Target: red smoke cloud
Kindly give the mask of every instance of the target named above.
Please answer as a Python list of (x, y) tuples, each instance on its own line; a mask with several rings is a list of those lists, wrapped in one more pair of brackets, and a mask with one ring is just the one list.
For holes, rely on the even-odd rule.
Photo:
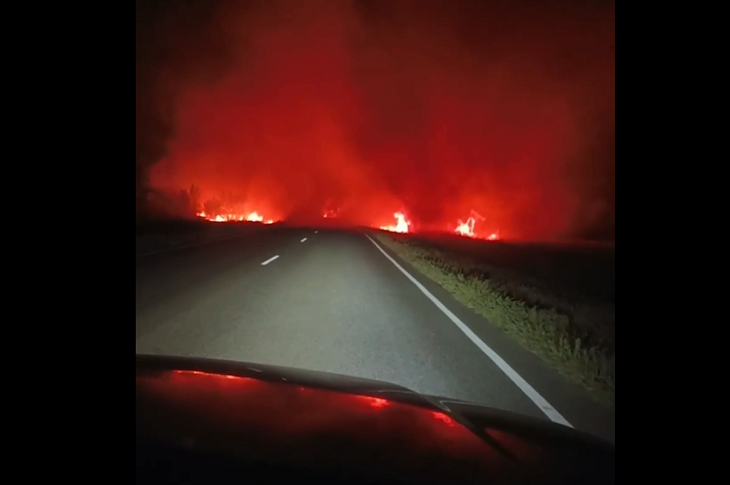
[[(167, 154), (151, 171), (151, 184), (175, 190), (196, 184), (206, 199), (228, 194), (248, 209), (276, 219), (308, 214), (319, 218), (326, 209), (339, 209), (340, 216), (368, 225), (394, 224), (392, 213), (403, 210), (418, 228), (453, 228), (473, 210), (484, 216), (484, 230), (518, 238), (554, 238), (593, 222), (596, 208), (612, 204), (613, 187), (606, 174), (613, 173), (614, 87), (614, 8), (578, 10), (544, 6), (516, 9), (506, 4), (462, 12), (445, 2), (273, 1), (226, 3), (217, 6), (195, 39), (185, 38), (171, 27), (178, 53), (191, 49), (185, 73), (172, 62), (157, 84), (175, 84), (173, 136), (167, 140)], [(195, 42), (207, 42), (211, 35), (226, 53), (216, 63), (211, 80), (191, 66), (204, 66)]]

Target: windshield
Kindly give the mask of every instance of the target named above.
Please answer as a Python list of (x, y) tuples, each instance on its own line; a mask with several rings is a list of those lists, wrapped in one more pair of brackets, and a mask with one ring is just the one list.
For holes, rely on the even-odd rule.
[(136, 39), (136, 353), (202, 357), (291, 367), (386, 381), (425, 395), (446, 397), (546, 420), (615, 441), (615, 17), (613, 3), (518, 2), (282, 1), (192, 1), (184, 2), (138, 1)]

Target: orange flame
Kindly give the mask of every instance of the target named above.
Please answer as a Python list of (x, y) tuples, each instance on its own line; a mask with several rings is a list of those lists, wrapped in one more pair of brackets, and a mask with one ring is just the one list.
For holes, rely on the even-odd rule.
[(459, 221), (455, 232), (463, 236), (475, 237), (474, 229), (475, 223), (475, 219), (471, 217), (465, 222)]
[(203, 210), (196, 215), (199, 217), (212, 222), (241, 222), (245, 221), (250, 222), (258, 222), (266, 224), (271, 224), (275, 222), (273, 219), (264, 220), (263, 216), (259, 215), (256, 211), (252, 212), (247, 215), (233, 214), (220, 214), (212, 215), (206, 214)]
[(480, 236), (476, 233), (475, 228), (477, 219), (484, 222), (485, 218), (472, 210), (471, 215), (465, 222), (458, 220), (457, 226), (455, 232), (460, 235), (473, 238), (481, 238), (489, 240), (499, 240), (499, 236), (498, 232), (492, 233), (485, 237)]
[(410, 228), (411, 222), (406, 220), (405, 216), (401, 212), (396, 212), (394, 215), (398, 223), (395, 225), (380, 226), (380, 229), (391, 232), (404, 233), (408, 233)]

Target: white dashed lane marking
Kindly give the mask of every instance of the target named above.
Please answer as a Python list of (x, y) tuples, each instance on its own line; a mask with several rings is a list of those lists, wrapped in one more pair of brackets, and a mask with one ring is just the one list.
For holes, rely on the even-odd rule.
[(280, 257), (278, 256), (280, 255), (276, 255), (261, 263), (261, 265), (267, 265)]

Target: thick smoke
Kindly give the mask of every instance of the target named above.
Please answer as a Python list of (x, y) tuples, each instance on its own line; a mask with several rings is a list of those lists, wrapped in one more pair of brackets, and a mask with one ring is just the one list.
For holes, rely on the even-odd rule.
[(598, 6), (520, 2), (491, 3), (489, 7), (468, 7), (468, 2), (317, 0), (297, 1), (264, 0), (251, 2), (170, 2), (153, 11), (149, 6), (138, 23), (137, 128), (138, 166), (154, 188), (177, 191), (195, 184), (204, 199), (225, 199), (245, 210), (256, 210), (270, 217), (320, 216), (326, 208), (339, 208), (342, 216), (367, 225), (393, 223), (392, 212), (403, 209), (419, 228), (448, 228), (474, 210), (485, 216), (482, 224), (509, 237), (548, 239), (598, 228), (611, 233), (614, 218), (615, 128), (614, 5)]

